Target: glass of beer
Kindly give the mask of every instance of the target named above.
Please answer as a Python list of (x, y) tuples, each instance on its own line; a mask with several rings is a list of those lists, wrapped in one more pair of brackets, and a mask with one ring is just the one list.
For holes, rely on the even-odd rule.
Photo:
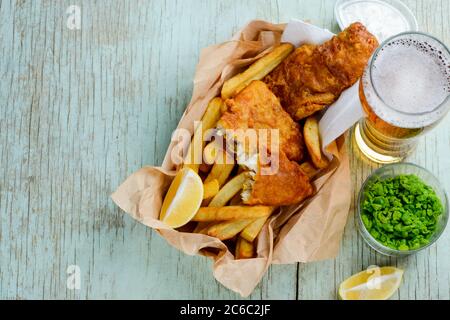
[(419, 137), (437, 124), (446, 114), (450, 108), (450, 53), (447, 47), (437, 39), (429, 35), (418, 32), (406, 32), (394, 36), (386, 40), (373, 54), (365, 70), (360, 82), (359, 91), (359, 98), (366, 116), (355, 125), (354, 132), (354, 138), (359, 148), (364, 155), (371, 160), (380, 163), (389, 163), (400, 162), (415, 149)]

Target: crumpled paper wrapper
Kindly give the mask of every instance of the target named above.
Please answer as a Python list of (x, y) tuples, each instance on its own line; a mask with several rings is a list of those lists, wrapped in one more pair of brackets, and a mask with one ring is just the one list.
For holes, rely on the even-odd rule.
[[(216, 279), (226, 287), (246, 297), (252, 292), (263, 276), (271, 263), (284, 264), (333, 258), (337, 255), (350, 204), (350, 183), (349, 164), (344, 145), (345, 138), (341, 136), (326, 147), (327, 151), (334, 156), (331, 164), (313, 183), (316, 189), (315, 195), (299, 205), (280, 208), (266, 224), (257, 239), (257, 257), (252, 259), (236, 260), (225, 244), (216, 238), (205, 235), (176, 231), (158, 220), (161, 206), (166, 192), (176, 172), (177, 166), (171, 161), (171, 152), (177, 142), (173, 142), (169, 145), (162, 167), (144, 167), (128, 177), (112, 196), (113, 201), (123, 210), (145, 225), (155, 229), (173, 246), (190, 255), (202, 255), (210, 257), (214, 260), (213, 272)], [(203, 49), (201, 53), (194, 80), (193, 96), (177, 127), (194, 131), (194, 121), (201, 119), (209, 101), (220, 93), (223, 82), (257, 59), (269, 52), (274, 46), (279, 44), (285, 25), (255, 20), (251, 22), (234, 36), (230, 41)]]

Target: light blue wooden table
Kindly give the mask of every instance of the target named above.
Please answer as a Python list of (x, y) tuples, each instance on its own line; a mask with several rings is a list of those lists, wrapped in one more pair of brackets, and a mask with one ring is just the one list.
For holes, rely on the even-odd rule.
[[(161, 163), (172, 132), (190, 98), (195, 67), (201, 48), (226, 40), (247, 22), (256, 18), (276, 22), (287, 22), (291, 17), (303, 19), (336, 32), (337, 26), (333, 17), (334, 0), (225, 1), (185, 0), (102, 0), (52, 0), (0, 0), (0, 298), (39, 299), (134, 298), (191, 299), (218, 298), (234, 299), (240, 297), (215, 282), (211, 272), (211, 262), (207, 258), (186, 256), (169, 246), (160, 236), (123, 214), (110, 200), (109, 195), (125, 177), (144, 165), (156, 165)], [(307, 264), (272, 266), (250, 298), (257, 299), (334, 299), (337, 285), (349, 276), (373, 264), (398, 266), (405, 269), (404, 283), (393, 299), (450, 299), (450, 227), (436, 245), (421, 253), (401, 260), (381, 256), (367, 247), (355, 230), (352, 205), (339, 256), (333, 260)], [(409, 160), (427, 168), (440, 177), (446, 189), (450, 191), (450, 115), (422, 141), (417, 151)], [(450, 0), (407, 0), (407, 4), (417, 16), (421, 28), (450, 43)], [(353, 199), (362, 182), (374, 168), (358, 159), (349, 143), (354, 190)], [(76, 7), (66, 12), (70, 5), (79, 6), (81, 21), (77, 30)], [(76, 290), (76, 281), (66, 281), (79, 270), (80, 287)]]

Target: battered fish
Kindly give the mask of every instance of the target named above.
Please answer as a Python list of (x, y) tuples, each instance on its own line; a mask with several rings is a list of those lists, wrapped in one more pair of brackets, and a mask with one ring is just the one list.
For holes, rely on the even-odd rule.
[[(299, 161), (303, 158), (304, 150), (304, 143), (300, 127), (281, 106), (279, 101), (275, 95), (269, 90), (266, 84), (261, 81), (253, 81), (233, 99), (226, 100), (227, 110), (222, 116), (217, 125), (218, 129), (231, 129), (235, 130), (240, 129), (279, 129), (279, 143), (278, 148), (284, 152), (289, 160)], [(269, 133), (267, 139), (260, 134), (257, 130), (256, 132), (258, 143), (262, 143), (262, 140), (267, 140), (266, 145), (269, 153), (271, 153), (271, 137)], [(246, 141), (242, 141), (242, 137), (236, 137), (236, 141), (244, 145)]]
[(307, 44), (298, 48), (263, 80), (280, 100), (281, 104), (290, 115), (296, 120), (302, 119), (322, 109), (336, 101), (342, 91), (351, 86), (360, 78), (371, 55), (378, 45), (378, 41), (360, 22), (352, 24), (336, 36), (321, 45), (313, 45)]
[(278, 169), (276, 173), (272, 175), (265, 175), (261, 174), (261, 170), (264, 166), (258, 168), (249, 180), (244, 184), (243, 191), (241, 195), (244, 203), (250, 205), (258, 205), (281, 206), (296, 204), (313, 194), (313, 188), (307, 175), (302, 171), (300, 165), (296, 162), (290, 161), (282, 151), (279, 155)]

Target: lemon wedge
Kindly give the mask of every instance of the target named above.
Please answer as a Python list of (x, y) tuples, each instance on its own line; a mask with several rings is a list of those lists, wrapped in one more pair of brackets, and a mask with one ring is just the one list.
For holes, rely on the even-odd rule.
[(343, 300), (388, 300), (396, 291), (399, 288), (403, 274), (403, 270), (393, 267), (369, 267), (368, 269), (352, 276), (345, 280), (339, 287), (339, 298)]
[(187, 167), (180, 170), (176, 175), (170, 186), (163, 202), (160, 214), (160, 220), (164, 222), (171, 227), (176, 228), (183, 226), (192, 219), (200, 207), (203, 199), (203, 184), (199, 175), (193, 170)]

